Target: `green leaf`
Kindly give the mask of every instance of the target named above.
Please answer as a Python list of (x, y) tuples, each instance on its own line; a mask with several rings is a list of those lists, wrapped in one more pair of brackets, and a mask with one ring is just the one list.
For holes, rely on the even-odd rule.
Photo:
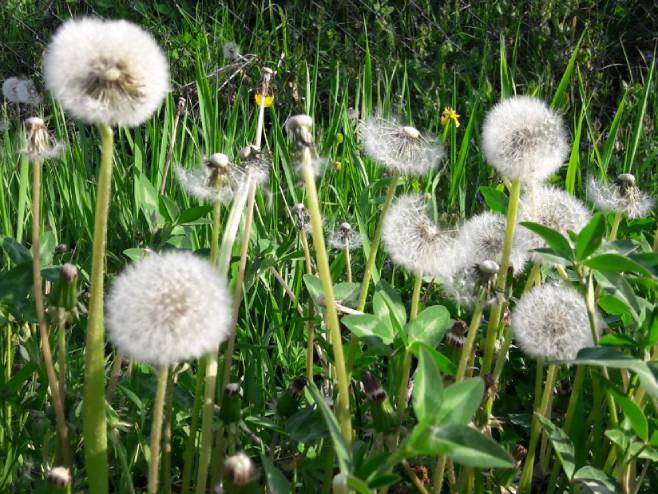
[(478, 468), (511, 468), (513, 463), (512, 459), (508, 453), (495, 442), (485, 436), (477, 430), (466, 425), (458, 424), (453, 424), (441, 427), (431, 427), (424, 433), (418, 435), (409, 447), (418, 455), (429, 455), (433, 456), (442, 455), (447, 456), (457, 463)]
[(4, 237), (2, 245), (13, 262), (18, 265), (27, 262), (31, 262), (32, 258), (31, 251), (11, 237)]
[(593, 257), (584, 261), (583, 264), (593, 269), (601, 271), (634, 273), (646, 276), (651, 276), (651, 272), (639, 263), (627, 257), (618, 254), (608, 253)]
[(490, 186), (480, 186), (478, 190), (482, 195), (486, 203), (490, 210), (503, 214), (505, 214), (507, 210), (509, 199), (507, 195), (502, 191)]
[(612, 394), (614, 399), (618, 404), (624, 413), (624, 415), (639, 438), (645, 442), (648, 441), (649, 435), (648, 423), (646, 418), (643, 413), (641, 408), (636, 404), (629, 397), (617, 390), (615, 386), (611, 385), (607, 387)]
[(583, 33), (576, 45), (570, 58), (566, 68), (551, 101), (551, 108), (558, 110), (562, 105), (564, 98), (564, 96), (568, 88), (570, 80), (575, 64), (584, 35)]
[(391, 344), (395, 338), (395, 334), (393, 328), (384, 322), (377, 316), (370, 314), (355, 314), (344, 316), (341, 320), (344, 325), (354, 334), (360, 338), (375, 337), (382, 341), (385, 345)]
[(181, 212), (176, 219), (176, 224), (181, 225), (193, 223), (203, 217), (207, 216), (212, 210), (212, 206), (208, 205), (199, 206), (186, 209)]
[(346, 473), (352, 471), (352, 461), (350, 451), (346, 443), (336, 419), (317, 387), (313, 382), (309, 382), (305, 387), (305, 393), (311, 397), (307, 396), (308, 401), (316, 404), (320, 410), (331, 435), (338, 461), (342, 472)]
[(620, 492), (617, 488), (615, 481), (604, 472), (588, 465), (578, 470), (575, 474), (572, 481), (586, 492), (597, 494), (615, 494)]
[(605, 217), (600, 213), (596, 213), (585, 227), (581, 231), (578, 235), (576, 241), (576, 260), (582, 260), (586, 258), (596, 251), (600, 245), (605, 235)]
[(649, 367), (646, 362), (626, 355), (610, 347), (596, 347), (592, 348), (585, 348), (579, 351), (577, 357), (571, 362), (581, 365), (586, 365), (624, 369), (630, 369), (638, 375), (641, 384), (645, 391), (654, 397), (658, 397), (658, 382), (655, 375)]
[(373, 303), (374, 313), (378, 315), (388, 313), (391, 321), (395, 321), (400, 328), (404, 327), (407, 321), (407, 316), (406, 309), (402, 301), (400, 294), (382, 279), (377, 285), (377, 289), (373, 297)]
[(522, 222), (521, 225), (540, 236), (553, 251), (559, 256), (568, 260), (574, 260), (574, 255), (571, 246), (568, 240), (561, 234), (558, 231), (537, 223), (527, 222)]
[(348, 486), (352, 489), (359, 493), (364, 494), (371, 494), (374, 492), (367, 486), (369, 485), (358, 478), (353, 476), (349, 476), (348, 481)]
[(415, 414), (419, 421), (427, 417), (433, 417), (441, 406), (443, 392), (441, 382), (441, 374), (435, 361), (429, 350), (425, 346), (419, 351), (418, 364), (415, 374), (413, 393), (413, 406)]
[(480, 377), (476, 377), (463, 380), (444, 389), (443, 396), (443, 400), (436, 415), (436, 421), (437, 425), (461, 424), (465, 425), (468, 424), (481, 404), (484, 391), (484, 382)]
[(409, 348), (409, 349), (418, 359), (421, 349), (427, 349), (432, 356), (437, 366), (442, 373), (454, 376), (456, 372), (456, 365), (451, 360), (441, 353), (425, 344), (417, 341), (412, 343)]
[(553, 448), (559, 460), (568, 479), (572, 478), (574, 474), (576, 466), (575, 461), (575, 452), (573, 444), (565, 432), (554, 424), (547, 418), (542, 416), (541, 414), (535, 413), (535, 416), (539, 419), (551, 442)]
[(417, 341), (424, 343), (433, 348), (437, 346), (443, 338), (446, 332), (452, 327), (453, 323), (448, 310), (442, 306), (432, 306), (423, 310), (414, 321), (410, 322), (407, 326), (407, 330), (408, 338), (410, 343)]
[(286, 494), (291, 492), (290, 484), (284, 475), (267, 456), (261, 454), (261, 461), (264, 468), (265, 475), (268, 491), (272, 494)]

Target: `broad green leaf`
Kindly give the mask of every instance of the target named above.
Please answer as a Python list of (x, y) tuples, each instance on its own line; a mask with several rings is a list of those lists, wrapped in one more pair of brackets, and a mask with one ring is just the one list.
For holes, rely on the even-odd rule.
[(557, 231), (541, 224), (529, 222), (522, 222), (521, 225), (540, 236), (553, 251), (559, 256), (568, 260), (574, 260), (574, 255), (570, 243), (564, 236)]
[(32, 261), (32, 256), (31, 251), (11, 237), (4, 237), (2, 244), (3, 247), (13, 262), (18, 265), (23, 263)]
[(609, 438), (612, 443), (619, 446), (622, 450), (626, 450), (634, 436), (632, 431), (628, 430), (626, 431), (619, 429), (610, 429), (605, 431), (605, 435)]
[(392, 327), (385, 323), (377, 316), (370, 314), (356, 314), (344, 316), (341, 320), (346, 327), (359, 338), (376, 337), (381, 340), (384, 344), (388, 345), (392, 343), (395, 337)]
[(456, 372), (456, 365), (448, 358), (444, 355), (433, 348), (421, 342), (416, 341), (410, 345), (409, 349), (418, 359), (422, 348), (427, 349), (432, 356), (437, 366), (442, 373), (454, 376)]
[(181, 212), (176, 219), (176, 224), (181, 225), (193, 223), (203, 217), (207, 216), (212, 210), (212, 206), (207, 205), (203, 205), (186, 209)]
[(596, 251), (600, 245), (605, 235), (605, 217), (600, 213), (596, 213), (585, 227), (581, 231), (578, 235), (576, 241), (576, 260), (582, 260), (586, 258)]
[(625, 418), (628, 420), (637, 436), (644, 441), (648, 441), (649, 435), (648, 422), (642, 411), (642, 409), (627, 396), (616, 389), (616, 387), (612, 385), (607, 387), (612, 394), (614, 399), (618, 404), (624, 413)]
[(303, 279), (307, 289), (309, 293), (315, 304), (319, 305), (318, 302), (319, 298), (323, 295), (323, 290), (322, 283), (319, 277), (309, 274), (304, 274)]
[(433, 348), (439, 344), (445, 334), (452, 326), (453, 322), (447, 309), (442, 306), (432, 306), (423, 310), (414, 321), (410, 322), (407, 326), (407, 331), (409, 342), (419, 341)]
[(308, 401), (316, 404), (320, 410), (331, 435), (338, 461), (340, 466), (341, 472), (346, 473), (352, 471), (352, 461), (350, 451), (344, 438), (336, 418), (325, 401), (317, 387), (313, 382), (309, 382), (305, 387), (305, 391)]
[(615, 481), (604, 472), (588, 465), (578, 470), (571, 481), (582, 488), (586, 492), (596, 494), (615, 494), (619, 492)]
[(576, 466), (575, 461), (575, 452), (574, 447), (571, 441), (564, 431), (551, 422), (548, 418), (544, 417), (540, 414), (535, 414), (541, 423), (549, 438), (553, 448), (559, 460), (568, 479), (572, 478), (574, 474)]
[(261, 460), (264, 470), (268, 491), (272, 494), (286, 494), (291, 492), (290, 484), (284, 475), (267, 456), (261, 454)]
[(373, 492), (368, 486), (365, 482), (354, 476), (349, 476), (348, 481), (348, 486), (355, 491), (361, 494), (372, 494)]
[(486, 203), (490, 210), (503, 214), (506, 213), (509, 200), (508, 196), (502, 191), (490, 186), (480, 186), (478, 190), (482, 195)]
[(407, 321), (407, 316), (406, 309), (398, 292), (383, 280), (381, 280), (377, 285), (377, 289), (373, 298), (373, 303), (374, 313), (379, 315), (380, 313), (389, 312), (391, 319), (396, 321), (400, 328), (404, 327)]
[(579, 351), (576, 359), (571, 362), (581, 365), (587, 365), (625, 369), (630, 369), (638, 375), (641, 384), (647, 393), (654, 397), (658, 397), (658, 382), (655, 375), (649, 367), (646, 362), (626, 355), (610, 347), (596, 347), (592, 348), (585, 348)]
[(468, 424), (479, 407), (481, 403), (484, 392), (484, 383), (483, 379), (479, 377), (474, 377), (454, 384), (444, 389), (443, 398), (436, 416), (436, 423), (441, 426), (452, 424)]
[(418, 455), (429, 455), (433, 456), (442, 455), (447, 456), (457, 463), (478, 468), (512, 468), (513, 461), (509, 454), (499, 445), (475, 429), (463, 424), (453, 424), (441, 427), (431, 427), (423, 434), (418, 436), (409, 446)]
[(360, 283), (354, 283), (342, 282), (334, 285), (334, 295), (336, 300), (345, 305), (351, 306), (357, 304), (360, 287)]
[(415, 374), (413, 393), (413, 405), (414, 411), (418, 420), (422, 420), (427, 417), (434, 417), (441, 407), (443, 391), (441, 384), (441, 374), (435, 361), (429, 350), (425, 346), (419, 351), (418, 364)]
[(651, 276), (650, 271), (646, 269), (643, 265), (627, 257), (617, 254), (609, 253), (599, 255), (586, 260), (582, 263), (591, 268), (601, 271), (634, 273), (646, 276)]

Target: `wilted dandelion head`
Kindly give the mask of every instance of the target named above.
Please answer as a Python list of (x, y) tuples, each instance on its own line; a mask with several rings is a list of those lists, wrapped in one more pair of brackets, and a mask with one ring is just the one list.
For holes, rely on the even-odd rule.
[(240, 185), (244, 173), (231, 164), (227, 156), (221, 153), (214, 153), (204, 159), (201, 165), (194, 169), (188, 170), (180, 166), (176, 168), (175, 173), (183, 188), (191, 195), (198, 199), (213, 202), (226, 202), (232, 199)]
[(364, 147), (364, 151), (367, 156), (391, 171), (404, 175), (424, 175), (437, 168), (444, 153), (441, 145), (430, 138), (422, 135), (415, 127), (400, 125), (395, 119), (386, 119), (379, 117), (370, 117), (359, 124), (359, 134)]
[(25, 120), (24, 124), (26, 132), (26, 145), (22, 152), (31, 161), (40, 161), (53, 158), (62, 154), (64, 150), (64, 145), (56, 141), (48, 131), (44, 121), (40, 118), (36, 117), (32, 117)]
[(226, 479), (233, 483), (234, 486), (244, 486), (249, 484), (257, 478), (257, 471), (252, 461), (246, 454), (240, 452), (231, 456), (230, 456), (225, 460), (224, 467), (224, 475)]
[(230, 334), (232, 305), (226, 282), (217, 272), (209, 262), (188, 252), (170, 252), (161, 254), (152, 254), (124, 270), (115, 280), (107, 300), (106, 322), (110, 339), (121, 352), (136, 360), (164, 366), (200, 357), (216, 349)]
[(398, 197), (384, 217), (382, 236), (383, 244), (393, 261), (411, 272), (421, 276), (427, 275), (442, 276), (449, 269), (452, 253), (452, 233), (441, 229), (428, 215), (427, 210), (428, 206), (421, 196), (411, 194)]
[(574, 359), (580, 349), (593, 345), (592, 335), (586, 307), (582, 295), (572, 288), (555, 284), (547, 284), (535, 288), (524, 294), (513, 309), (511, 319), (511, 325), (515, 339), (524, 353), (533, 358), (544, 358), (550, 361), (555, 360), (569, 360)]
[(511, 180), (519, 179), (526, 183), (537, 182), (549, 176), (563, 164), (569, 150), (567, 133), (560, 116), (539, 99), (526, 96), (517, 96), (501, 101), (490, 110), (486, 117), (483, 127), (482, 140), (483, 150), (489, 164), (495, 168), (500, 175)]
[(228, 41), (223, 44), (222, 49), (223, 56), (228, 60), (232, 62), (237, 60), (241, 58), (240, 48), (236, 43), (232, 41)]
[[(578, 232), (591, 220), (591, 214), (584, 203), (565, 191), (551, 186), (543, 185), (535, 187), (531, 187), (521, 198), (520, 221), (538, 223), (553, 229), (566, 236), (568, 231)], [(530, 249), (539, 248), (545, 244), (537, 234), (530, 233), (531, 241)], [(528, 231), (524, 227), (518, 230)]]
[(311, 116), (304, 114), (300, 114), (288, 118), (284, 124), (284, 127), (287, 133), (296, 139), (298, 145), (311, 146), (314, 141), (312, 131), (313, 123), (313, 119)]
[(351, 250), (360, 247), (363, 241), (360, 233), (354, 230), (350, 224), (346, 222), (343, 222), (333, 231), (329, 234), (329, 243), (332, 248), (338, 250)]
[(44, 58), (44, 77), (48, 88), (61, 105), (74, 116), (86, 122), (130, 127), (140, 125), (156, 111), (169, 89), (169, 67), (165, 56), (151, 35), (136, 25), (124, 20), (103, 20), (91, 18), (71, 19), (58, 29), (46, 51)]
[(250, 173), (251, 176), (258, 186), (267, 183), (272, 163), (271, 159), (267, 153), (260, 149), (252, 145), (243, 147), (239, 152), (240, 163), (243, 169), (246, 173)]
[(631, 219), (634, 219), (646, 216), (650, 213), (654, 205), (654, 199), (646, 193), (642, 191), (637, 187), (635, 177), (631, 174), (625, 173), (619, 175), (613, 182), (607, 183), (591, 177), (588, 182), (587, 189), (588, 197), (592, 201), (596, 208), (602, 211), (620, 213)]
[(308, 211), (303, 203), (297, 203), (291, 208), (291, 212), (293, 216), (296, 225), (299, 230), (307, 232), (311, 231), (311, 224), (310, 215)]

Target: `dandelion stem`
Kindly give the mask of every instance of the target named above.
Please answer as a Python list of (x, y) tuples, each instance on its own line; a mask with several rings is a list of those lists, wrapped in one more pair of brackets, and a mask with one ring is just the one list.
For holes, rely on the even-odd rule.
[(350, 410), (348, 377), (344, 357), (342, 341), (333, 289), (333, 285), (329, 268), (318, 198), (312, 166), (312, 160), (311, 151), (308, 146), (303, 146), (301, 154), (300, 165), (307, 193), (307, 202), (311, 223), (313, 244), (315, 248), (317, 265), (324, 292), (326, 308), (326, 322), (329, 332), (329, 339), (333, 347), (335, 369), (338, 383), (337, 416), (345, 441), (350, 445), (352, 440), (352, 431)]
[(105, 409), (104, 377), (104, 346), (103, 305), (105, 252), (110, 203), (113, 159), (113, 130), (107, 124), (99, 124), (102, 143), (101, 164), (98, 179), (93, 245), (88, 325), (86, 339), (83, 409), (83, 433), (89, 490), (91, 494), (106, 494), (108, 489), (107, 433)]
[[(315, 337), (314, 330), (314, 326), (312, 322), (313, 316), (313, 304), (311, 303), (308, 307), (308, 311), (307, 332), (306, 364), (306, 373), (307, 379), (311, 380), (313, 376), (314, 348), (314, 343)], [(300, 237), (304, 253), (306, 273), (313, 275), (312, 264), (306, 231), (302, 228), (300, 230)]]
[(617, 237), (618, 231), (621, 221), (623, 217), (622, 213), (617, 212), (614, 217), (610, 232), (608, 238), (609, 241), (615, 241)]
[(66, 393), (67, 363), (67, 352), (66, 329), (66, 324), (64, 320), (61, 320), (58, 325), (58, 355), (59, 377), (59, 388), (62, 401), (65, 401)]
[(41, 221), (40, 216), (42, 174), (43, 164), (42, 160), (35, 160), (33, 164), (32, 215), (32, 245), (33, 267), (34, 296), (40, 336), (41, 349), (47, 374), (48, 383), (52, 396), (56, 419), (56, 425), (60, 446), (60, 452), (62, 461), (66, 467), (71, 468), (71, 455), (69, 442), (68, 429), (65, 416), (63, 398), (59, 382), (55, 371), (49, 337), (48, 325), (46, 319), (41, 274), (40, 249), (40, 227)]
[(159, 371), (155, 398), (153, 406), (153, 417), (151, 430), (150, 447), (150, 456), (148, 486), (148, 494), (158, 494), (158, 481), (160, 449), (161, 438), (163, 419), (163, 414), (168, 378), (168, 366), (163, 366)]
[(349, 245), (348, 241), (347, 240), (347, 244), (344, 250), (346, 259), (347, 282), (350, 283), (352, 282), (352, 274), (351, 257)]
[(194, 455), (196, 442), (196, 438), (198, 426), (198, 420), (202, 402), (202, 396), (206, 365), (206, 358), (202, 357), (199, 361), (195, 385), (194, 401), (191, 413), (191, 419), (188, 439), (185, 447), (181, 494), (188, 494), (190, 490), (191, 479), (194, 463)]
[[(557, 373), (557, 366), (553, 364), (548, 366), (546, 378), (541, 396), (541, 400), (538, 406), (536, 399), (532, 421), (530, 441), (527, 454), (525, 459), (520, 481), (519, 480), (518, 493), (523, 494), (530, 493), (531, 482), (533, 471), (535, 454), (541, 431), (541, 424), (538, 418), (538, 414), (548, 418), (550, 399), (552, 395)], [(537, 382), (541, 384), (541, 378), (543, 375), (543, 366), (538, 363), (537, 370)]]
[(483, 312), (483, 304), (479, 301), (475, 306), (470, 324), (468, 329), (467, 336), (458, 365), (457, 372), (455, 378), (455, 383), (461, 382), (464, 378), (466, 371), (467, 364), (473, 351), (475, 346), (475, 342), (480, 324), (481, 319)]
[(111, 403), (114, 393), (116, 390), (121, 374), (122, 365), (123, 361), (123, 356), (120, 352), (116, 351), (114, 357), (113, 363), (110, 372), (110, 379), (107, 387), (106, 394), (106, 402)]
[[(412, 359), (412, 355), (409, 349), (405, 347), (404, 352), (402, 369), (400, 383), (396, 405), (397, 407), (398, 416), (401, 423), (406, 411), (408, 388), (409, 390), (409, 380), (411, 369)], [(410, 315), (410, 322), (416, 319), (418, 315), (422, 282), (422, 276), (416, 276), (412, 295)]]
[(172, 429), (173, 407), (173, 395), (177, 380), (177, 371), (173, 370), (169, 378), (165, 398), (163, 424), (162, 465), (162, 482), (164, 494), (172, 494), (172, 478), (171, 474), (172, 462)]
[[(517, 218), (521, 187), (520, 179), (516, 179), (511, 184), (510, 194), (502, 256), (499, 273), (497, 277), (496, 287), (496, 291), (501, 293), (505, 290), (508, 270), (510, 266), (510, 258)], [(495, 345), (504, 302), (499, 302), (494, 305), (491, 311), (488, 324), (486, 336), (485, 349), (482, 366), (481, 375), (490, 374), (495, 350)]]

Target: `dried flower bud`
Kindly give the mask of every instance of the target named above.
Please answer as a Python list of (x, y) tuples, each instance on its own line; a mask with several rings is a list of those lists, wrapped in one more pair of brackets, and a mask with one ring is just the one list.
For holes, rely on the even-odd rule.
[(295, 379), (286, 390), (282, 393), (277, 402), (276, 409), (278, 415), (285, 418), (289, 417), (292, 415), (298, 410), (300, 398), (305, 386), (306, 386), (307, 380), (305, 376), (300, 376)]
[(36, 117), (32, 117), (25, 120), (25, 126), (27, 138), (26, 146), (22, 152), (27, 156), (30, 161), (39, 161), (56, 157), (60, 155), (64, 149), (63, 145), (55, 141), (48, 131), (43, 119)]
[(227, 424), (238, 422), (240, 420), (242, 403), (240, 392), (240, 387), (238, 383), (230, 383), (225, 386), (219, 417), (222, 421)]
[(514, 449), (512, 453), (512, 457), (514, 461), (514, 468), (520, 468), (526, 456), (528, 451), (526, 447), (521, 444), (517, 444)]
[(465, 342), (466, 333), (468, 328), (468, 326), (466, 322), (462, 320), (457, 320), (453, 325), (450, 331), (446, 334), (445, 338), (448, 345), (456, 348), (462, 348)]

